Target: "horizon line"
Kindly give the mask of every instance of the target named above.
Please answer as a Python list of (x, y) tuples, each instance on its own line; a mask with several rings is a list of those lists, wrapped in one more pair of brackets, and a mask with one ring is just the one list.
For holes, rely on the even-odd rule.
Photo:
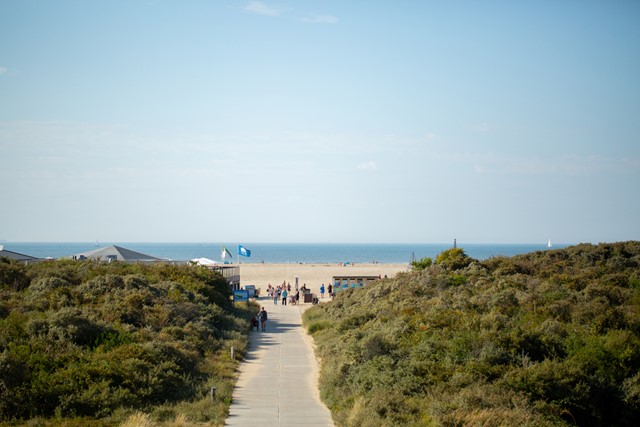
[[(211, 244), (232, 244), (253, 245), (251, 244), (263, 245), (267, 244), (274, 245), (413, 245), (453, 245), (454, 241), (448, 242), (358, 242), (350, 241), (346, 242), (300, 241), (296, 242), (240, 241), (162, 241), (147, 241), (107, 240), (103, 241), (97, 240), (78, 241), (67, 240), (63, 241), (49, 240), (27, 240), (19, 241), (0, 239), (0, 244), (33, 244), (37, 243), (50, 244), (94, 244), (102, 245), (127, 243), (140, 244), (202, 244), (206, 245)], [(456, 240), (457, 245), (547, 245), (549, 240), (522, 242), (467, 242)], [(635, 239), (629, 239), (627, 240), (603, 241), (596, 243), (592, 241), (574, 242), (563, 242), (551, 243), (554, 245), (566, 245), (612, 243), (631, 241)]]

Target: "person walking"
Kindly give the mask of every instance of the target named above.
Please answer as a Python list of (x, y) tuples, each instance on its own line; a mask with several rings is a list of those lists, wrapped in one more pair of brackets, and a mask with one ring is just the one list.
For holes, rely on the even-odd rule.
[(259, 314), (260, 319), (261, 329), (262, 331), (266, 331), (266, 326), (268, 318), (268, 316), (267, 312), (263, 306)]
[(274, 305), (277, 305), (278, 299), (278, 293), (276, 289), (274, 289), (273, 292), (273, 299)]
[(325, 288), (324, 284), (322, 284), (320, 288), (321, 298), (324, 298)]
[(282, 293), (282, 305), (287, 305), (287, 301), (288, 293), (286, 289), (287, 288), (285, 288)]

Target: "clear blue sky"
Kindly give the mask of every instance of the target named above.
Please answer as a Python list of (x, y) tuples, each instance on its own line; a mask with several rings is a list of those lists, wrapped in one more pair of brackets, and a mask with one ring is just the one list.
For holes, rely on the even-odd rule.
[(640, 1), (320, 1), (0, 0), (0, 239), (11, 241), (204, 241), (279, 242), (450, 242), (489, 243), (594, 242), (640, 239)]

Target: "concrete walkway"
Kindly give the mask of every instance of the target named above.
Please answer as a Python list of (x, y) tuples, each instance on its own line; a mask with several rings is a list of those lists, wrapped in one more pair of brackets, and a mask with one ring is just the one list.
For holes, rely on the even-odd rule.
[(269, 318), (266, 332), (251, 331), (249, 352), (241, 367), (240, 377), (234, 390), (230, 413), (225, 425), (230, 426), (281, 426), (315, 426), (322, 427), (333, 426), (330, 412), (320, 400), (317, 385), (318, 366), (313, 352), (311, 339), (301, 325), (301, 313), (306, 307), (302, 304), (298, 306), (290, 306), (274, 305), (271, 299), (260, 299), (259, 303), (267, 310)]

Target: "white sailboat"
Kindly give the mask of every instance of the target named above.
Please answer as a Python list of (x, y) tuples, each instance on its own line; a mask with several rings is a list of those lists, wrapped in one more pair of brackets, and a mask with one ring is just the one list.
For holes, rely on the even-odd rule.
[(548, 241), (547, 247), (550, 248), (552, 247), (552, 244), (550, 238)]

